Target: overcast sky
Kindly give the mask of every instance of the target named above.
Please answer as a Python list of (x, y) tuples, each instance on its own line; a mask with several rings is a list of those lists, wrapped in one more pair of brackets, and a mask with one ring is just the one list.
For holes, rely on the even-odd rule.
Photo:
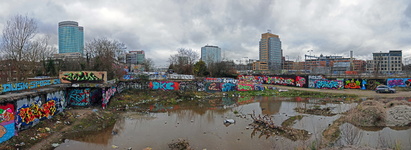
[(76, 21), (84, 28), (86, 42), (95, 38), (106, 37), (124, 42), (130, 50), (145, 50), (147, 58), (152, 58), (157, 66), (168, 65), (167, 59), (171, 54), (175, 54), (178, 48), (189, 48), (195, 50), (200, 54), (201, 47), (207, 44), (219, 46), (225, 54), (228, 59), (237, 60), (247, 57), (253, 59), (258, 59), (258, 46), (261, 35), (270, 29), (272, 33), (279, 35), (282, 42), (282, 48), (290, 60), (295, 60), (299, 55), (302, 61), (308, 50), (313, 49), (313, 55), (342, 55), (348, 58), (350, 50), (354, 51), (354, 57), (358, 59), (371, 59), (373, 52), (387, 52), (391, 50), (402, 50), (405, 58), (411, 55), (411, 0), (397, 0), (393, 1), (381, 0), (286, 0), (252, 0), (229, 0), (175, 0), (117, 1), (110, 0), (92, 1), (77, 0), (63, 1), (23, 0), (15, 1), (1, 0), (0, 5), (0, 31), (4, 28), (6, 21), (16, 14), (25, 14), (36, 19), (41, 34), (51, 34), (51, 43), (57, 47), (58, 22), (67, 20)]

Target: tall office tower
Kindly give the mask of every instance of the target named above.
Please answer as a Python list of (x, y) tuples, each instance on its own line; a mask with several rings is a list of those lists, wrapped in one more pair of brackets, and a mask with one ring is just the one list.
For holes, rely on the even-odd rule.
[(207, 46), (201, 47), (201, 57), (202, 61), (203, 61), (207, 64), (220, 62), (221, 60), (221, 48), (220, 48), (217, 46), (205, 45)]
[(80, 26), (78, 26), (78, 22), (72, 21), (63, 21), (58, 23), (59, 27), (58, 31), (59, 37), (59, 53), (71, 53), (78, 52), (84, 55), (84, 28)]
[[(263, 34), (259, 43), (259, 54), (260, 62), (262, 62), (260, 65), (261, 70), (267, 70), (265, 69), (272, 70), (277, 70), (281, 69), (282, 51), (281, 46), (281, 42), (278, 35), (276, 35), (268, 32)], [(267, 65), (267, 67), (264, 66)]]

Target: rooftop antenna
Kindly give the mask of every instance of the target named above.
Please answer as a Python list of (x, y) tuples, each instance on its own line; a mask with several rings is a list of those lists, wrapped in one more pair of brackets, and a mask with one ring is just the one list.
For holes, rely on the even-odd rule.
[(271, 30), (269, 29), (267, 29), (267, 33), (271, 33)]

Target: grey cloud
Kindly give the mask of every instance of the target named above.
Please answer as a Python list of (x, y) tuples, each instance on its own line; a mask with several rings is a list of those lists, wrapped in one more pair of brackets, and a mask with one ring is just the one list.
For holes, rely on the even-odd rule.
[(195, 1), (185, 0), (163, 1), (128, 1), (116, 2), (108, 0), (98, 1), (84, 1), (80, 0), (66, 1), (26, 1), (21, 2), (0, 2), (0, 31), (8, 19), (16, 14), (26, 14), (38, 20), (39, 32), (52, 34), (52, 39), (57, 45), (57, 25), (59, 21), (68, 20), (78, 21), (85, 29), (85, 42), (94, 38), (104, 37), (120, 40), (126, 44), (129, 50), (145, 50), (147, 57), (151, 57), (157, 65), (166, 65), (168, 57), (172, 54), (176, 53), (176, 49), (181, 47), (193, 49), (199, 51), (201, 47), (207, 44), (220, 46), (226, 54), (227, 58), (235, 60), (244, 57), (258, 59), (258, 44), (262, 34), (271, 29), (272, 33), (279, 35), (283, 45), (284, 55), (288, 55), (291, 60), (304, 55), (308, 49), (314, 49), (314, 55), (343, 55), (348, 56), (349, 51), (353, 50), (357, 58), (369, 59), (371, 53), (393, 49), (402, 49), (405, 55), (411, 55), (410, 47), (411, 3), (405, 0), (391, 1), (378, 0), (374, 1), (355, 1), (351, 4), (345, 4), (350, 1), (331, 1), (327, 0), (313, 1), (301, 0), (279, 1), (264, 0), (248, 1)]

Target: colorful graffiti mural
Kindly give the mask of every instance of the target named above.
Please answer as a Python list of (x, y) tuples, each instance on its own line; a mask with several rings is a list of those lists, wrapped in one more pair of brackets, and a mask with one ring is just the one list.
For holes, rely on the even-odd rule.
[(219, 83), (213, 82), (209, 82), (207, 83), (206, 84), (206, 91), (209, 92), (217, 92), (221, 91), (221, 84)]
[(8, 103), (4, 105), (0, 105), (0, 143), (1, 143), (8, 140), (15, 135), (15, 122), (14, 105), (10, 103)]
[(222, 82), (222, 79), (220, 78), (213, 78), (207, 77), (206, 79), (205, 77), (205, 82)]
[(304, 77), (298, 76), (297, 75), (295, 82), (296, 80), (296, 86), (299, 87), (303, 87), (306, 83), (306, 79)]
[(179, 90), (179, 82), (163, 81), (153, 81), (149, 83), (149, 85), (150, 89), (157, 90), (162, 90), (166, 91)]
[(270, 77), (268, 76), (260, 77), (258, 78), (262, 78), (264, 82), (263, 83), (269, 84), (282, 85), (291, 86), (304, 87), (308, 87), (306, 79), (306, 77), (302, 76), (288, 75), (284, 75), (286, 76), (274, 76)]
[(381, 83), (384, 83), (383, 80), (367, 80), (367, 82), (366, 86), (367, 84), (366, 89), (369, 90), (375, 90), (377, 86), (381, 85)]
[(387, 80), (387, 85), (392, 88), (395, 87), (411, 87), (411, 78), (390, 78), (388, 79)]
[(308, 78), (308, 88), (316, 88), (315, 81), (320, 80), (325, 80), (325, 78), (321, 75), (309, 75)]
[(138, 79), (140, 78), (136, 75), (124, 75), (123, 78), (125, 80), (133, 80)]
[(48, 93), (47, 96), (47, 101), (53, 100), (55, 101), (56, 113), (57, 114), (64, 111), (67, 106), (66, 98), (65, 97), (65, 92), (63, 91), (56, 91), (58, 92)]
[(104, 88), (102, 91), (103, 102), (102, 105), (103, 109), (105, 109), (107, 105), (108, 104), (111, 97), (114, 96), (114, 95), (116, 91), (116, 87), (112, 86), (113, 87)]
[(23, 82), (16, 83), (4, 84), (0, 84), (0, 93), (2, 93), (16, 91), (31, 89), (37, 88), (49, 85), (58, 84), (59, 84), (62, 82), (58, 79), (52, 79), (50, 80), (43, 80), (39, 81)]
[(105, 71), (82, 71), (78, 72), (72, 71), (64, 71), (59, 73), (59, 78), (61, 79), (61, 83), (85, 83), (83, 82), (92, 83), (94, 82), (99, 83), (105, 83), (107, 80), (107, 72)]
[(237, 89), (236, 88), (236, 84), (232, 83), (221, 83), (220, 86), (221, 84), (221, 88), (223, 92), (236, 91)]
[(80, 88), (77, 88), (73, 89), (67, 89), (67, 95), (68, 105), (73, 106), (90, 106), (90, 88), (83, 88), (85, 89)]
[(345, 79), (345, 81), (344, 88), (347, 89), (360, 89), (361, 87), (361, 81), (363, 80), (359, 79)]
[(19, 103), (22, 103), (27, 102), (20, 107), (17, 107), (16, 117), (17, 129), (20, 130), (26, 129), (37, 124), (40, 120), (53, 118), (52, 117), (56, 114), (56, 101), (51, 98), (52, 99), (47, 99), (45, 103), (42, 102), (41, 97), (37, 96), (38, 97), (30, 98), (29, 102), (27, 99), (19, 100), (24, 102)]
[(249, 91), (253, 90), (253, 85), (251, 84), (237, 84), (237, 90), (240, 91)]
[(344, 87), (344, 79), (339, 79), (333, 80), (324, 79), (320, 80), (317, 80), (313, 83), (315, 83), (315, 87), (313, 88), (324, 89), (343, 89)]

